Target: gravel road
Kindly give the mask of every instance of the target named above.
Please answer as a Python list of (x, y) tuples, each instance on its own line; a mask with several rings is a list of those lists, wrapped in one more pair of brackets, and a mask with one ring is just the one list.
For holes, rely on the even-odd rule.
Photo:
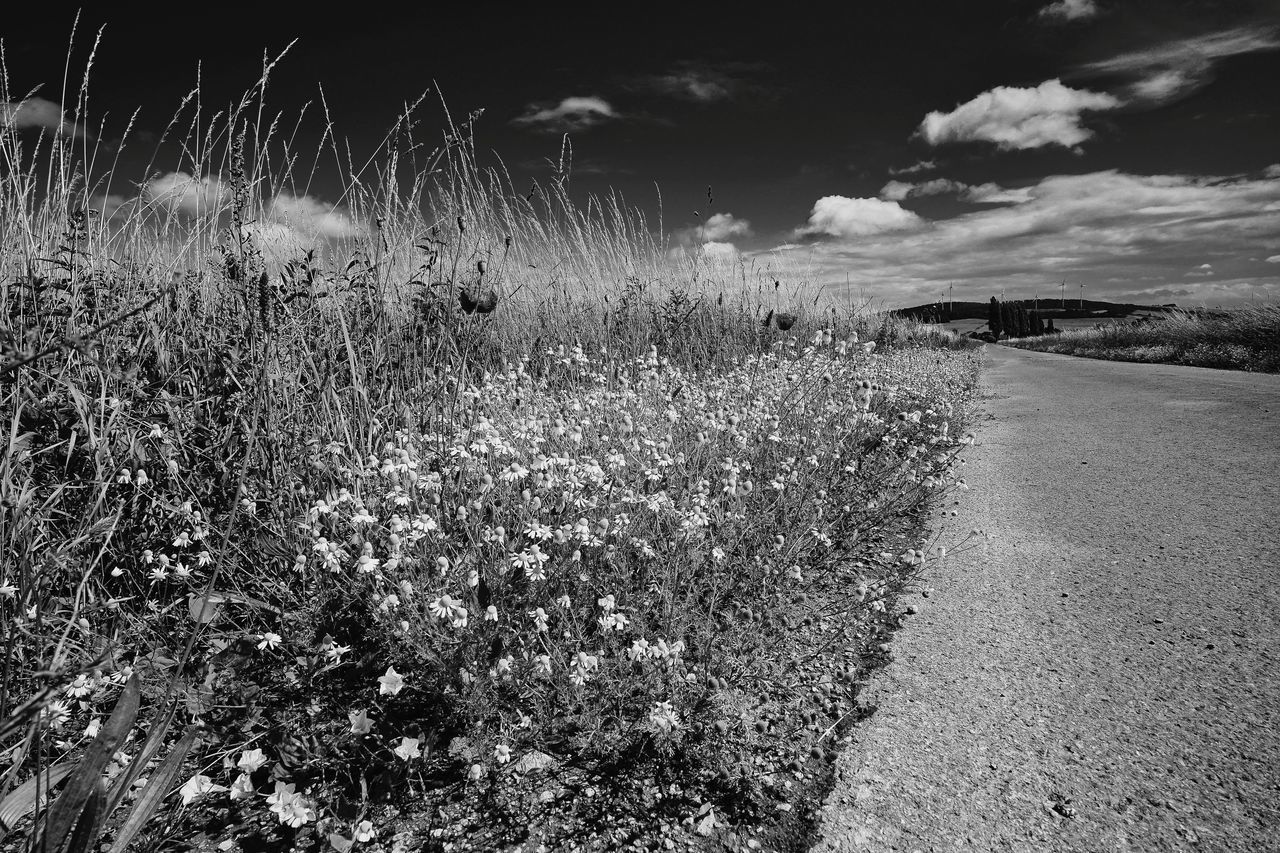
[(858, 726), (837, 768), (837, 784), (822, 810), (818, 851), (1166, 851), (1280, 851), (1280, 376), (1089, 360), (988, 346), (983, 381), (983, 405), (964, 475), (972, 488), (956, 495), (959, 517), (938, 524), (952, 543), (973, 527), (989, 534), (950, 554), (926, 576), (933, 594), (905, 599), (922, 608), (893, 639), (893, 659), (862, 695), (876, 711)]

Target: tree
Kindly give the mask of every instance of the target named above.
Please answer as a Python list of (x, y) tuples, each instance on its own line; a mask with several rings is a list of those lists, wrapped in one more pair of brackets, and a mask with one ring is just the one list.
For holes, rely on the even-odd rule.
[(994, 339), (998, 341), (1001, 336), (1003, 330), (1002, 313), (1002, 306), (994, 296), (990, 300), (988, 311), (988, 326)]

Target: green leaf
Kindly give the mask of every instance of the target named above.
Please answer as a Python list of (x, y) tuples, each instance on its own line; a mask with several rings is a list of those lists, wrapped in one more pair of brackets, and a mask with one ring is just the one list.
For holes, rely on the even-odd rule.
[(71, 762), (65, 762), (47, 769), (28, 780), (11, 792), (0, 804), (0, 840), (21, 820), (35, 811), (38, 799), (42, 794), (58, 785), (75, 768)]
[(135, 756), (125, 771), (116, 781), (108, 797), (107, 814), (113, 813), (123, 800), (131, 786), (139, 777), (145, 768), (158, 751), (172, 723), (176, 709), (176, 703), (171, 703), (167, 712), (158, 723), (153, 723), (147, 738), (141, 749)]
[(136, 719), (140, 702), (140, 690), (136, 674), (127, 683), (110, 717), (76, 768), (76, 773), (47, 813), (43, 828), (37, 827), (31, 849), (54, 851), (60, 850), (80, 818), (97, 787), (107, 763), (121, 745)]
[(198, 730), (195, 726), (188, 728), (173, 750), (152, 776), (118, 833), (109, 853), (123, 853), (134, 838), (142, 829), (174, 787), (186, 756), (196, 742)]
[(106, 815), (105, 807), (106, 799), (106, 785), (104, 780), (99, 779), (82, 811), (65, 853), (86, 853), (92, 849), (100, 834)]

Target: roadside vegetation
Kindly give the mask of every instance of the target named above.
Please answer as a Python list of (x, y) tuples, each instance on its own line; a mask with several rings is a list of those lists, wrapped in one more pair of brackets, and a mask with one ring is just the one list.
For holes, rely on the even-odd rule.
[(1064, 331), (1051, 336), (1006, 340), (1007, 345), (1040, 351), (1111, 360), (1173, 364), (1261, 372), (1280, 372), (1280, 305), (1260, 305), (1233, 309), (1169, 310), (1162, 314), (1128, 321), (1112, 321), (1093, 328)]
[(977, 358), (958, 336), (827, 300), (797, 273), (672, 248), (662, 229), (616, 199), (572, 200), (567, 154), (550, 182), (519, 191), (502, 170), (479, 165), (468, 116), (428, 154), (409, 135), (415, 115), (404, 115), (367, 167), (346, 159), (326, 122), (324, 156), (343, 165), (341, 206), (321, 211), (338, 235), (325, 238), (280, 215), (307, 195), (307, 156), (261, 102), (267, 74), (242, 102), (210, 118), (193, 92), (166, 135), (185, 139), (181, 161), (162, 166), (189, 178), (130, 196), (85, 136), (0, 133), (0, 414), (7, 434), (0, 461), (0, 637), (7, 651), (0, 682), (0, 833), (44, 849), (378, 849), (485, 849), (541, 840), (607, 849), (637, 840), (718, 838), (744, 844), (774, 827), (800, 845), (865, 673), (898, 621), (894, 595), (942, 555), (916, 518), (954, 486)]

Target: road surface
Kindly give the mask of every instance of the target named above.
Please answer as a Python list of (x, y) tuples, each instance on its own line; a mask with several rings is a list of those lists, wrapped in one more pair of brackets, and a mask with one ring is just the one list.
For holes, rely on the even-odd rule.
[(837, 786), (823, 807), (817, 851), (1280, 851), (1280, 376), (1088, 360), (988, 346), (976, 445), (962, 473), (973, 488), (954, 495), (960, 516), (941, 525), (947, 542), (976, 527), (989, 534), (953, 551), (929, 572), (932, 594), (907, 598), (922, 608), (893, 639), (893, 659), (862, 695), (877, 710), (858, 727), (838, 766)]

